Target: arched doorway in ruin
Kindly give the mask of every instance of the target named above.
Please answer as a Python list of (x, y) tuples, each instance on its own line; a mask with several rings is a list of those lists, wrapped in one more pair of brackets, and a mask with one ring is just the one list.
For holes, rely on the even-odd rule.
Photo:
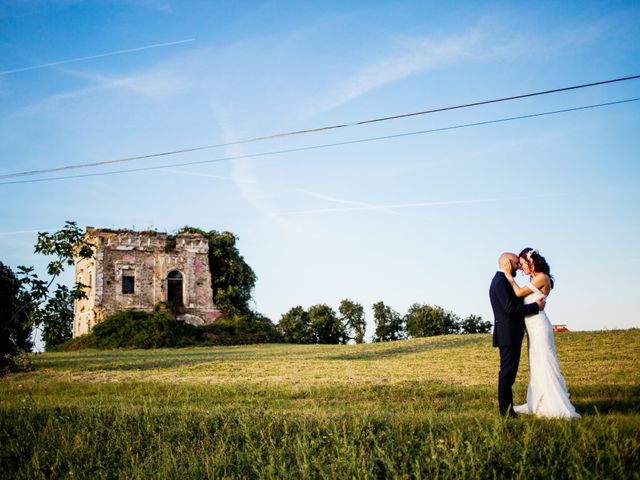
[(184, 306), (183, 299), (183, 275), (178, 271), (171, 271), (167, 277), (167, 302), (171, 310), (178, 314)]

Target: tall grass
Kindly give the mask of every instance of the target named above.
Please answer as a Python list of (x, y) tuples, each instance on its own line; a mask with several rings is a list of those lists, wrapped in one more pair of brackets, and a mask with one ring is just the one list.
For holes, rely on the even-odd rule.
[[(488, 336), (446, 337), (358, 346), (297, 346), (273, 345), (146, 351), (79, 352), (41, 355), (36, 358), (37, 371), (0, 379), (0, 478), (495, 478), (640, 478), (640, 330), (562, 334), (557, 337), (558, 351), (574, 403), (584, 418), (574, 421), (521, 418), (509, 421), (498, 416), (496, 397), (497, 356)], [(521, 399), (526, 389), (526, 357), (515, 389)]]
[(193, 412), (164, 408), (102, 408), (57, 407), (40, 409), (20, 408), (3, 409), (0, 439), (3, 446), (0, 455), (4, 478), (200, 478), (204, 477), (269, 478), (482, 478), (494, 477), (515, 478), (637, 478), (639, 443), (636, 431), (624, 432), (616, 423), (599, 414), (582, 422), (505, 421), (496, 416), (480, 418), (442, 413), (426, 409), (415, 415), (366, 411), (347, 414), (307, 415), (259, 410), (236, 409)]

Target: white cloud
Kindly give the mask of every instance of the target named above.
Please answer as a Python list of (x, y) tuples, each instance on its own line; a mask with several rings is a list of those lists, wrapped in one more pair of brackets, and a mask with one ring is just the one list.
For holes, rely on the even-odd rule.
[(351, 77), (339, 79), (339, 84), (330, 89), (311, 109), (313, 114), (330, 110), (347, 103), (367, 93), (391, 83), (444, 64), (459, 61), (469, 56), (482, 38), (482, 31), (476, 28), (462, 35), (439, 39), (401, 36), (394, 38), (395, 46), (390, 53), (372, 60), (358, 69)]
[(184, 88), (188, 80), (178, 67), (161, 65), (150, 69), (127, 75), (111, 76), (58, 66), (54, 67), (61, 72), (88, 81), (89, 85), (78, 89), (65, 91), (47, 96), (32, 103), (15, 112), (14, 115), (37, 114), (50, 111), (50, 108), (71, 100), (79, 99), (105, 91), (119, 91), (147, 97), (153, 99), (172, 95)]
[(232, 177), (195, 172), (184, 171), (172, 169), (173, 170), (165, 170), (166, 172), (183, 174), (188, 175), (207, 178), (212, 178), (227, 181), (231, 181), (237, 184), (248, 184), (264, 188), (268, 188), (282, 191), (296, 193), (328, 202), (345, 205), (350, 205), (354, 207), (375, 208), (375, 209), (384, 208), (371, 203), (354, 200), (345, 199), (332, 196), (311, 190), (297, 187), (292, 187), (269, 183), (259, 182), (252, 178), (243, 178), (237, 175)]
[(67, 72), (76, 76), (89, 80), (93, 82), (92, 86), (78, 91), (60, 94), (54, 97), (63, 98), (67, 98), (84, 95), (84, 94), (106, 89), (113, 89), (125, 91), (149, 97), (161, 97), (171, 95), (181, 88), (184, 84), (184, 80), (179, 74), (172, 70), (168, 69), (155, 69), (127, 76), (109, 76), (93, 73), (88, 73), (67, 70)]

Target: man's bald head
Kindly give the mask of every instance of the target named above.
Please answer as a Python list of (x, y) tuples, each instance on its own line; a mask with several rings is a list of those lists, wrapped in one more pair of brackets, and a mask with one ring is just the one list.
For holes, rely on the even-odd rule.
[(511, 273), (513, 276), (517, 272), (519, 265), (518, 256), (511, 252), (503, 252), (499, 257), (498, 264), (500, 269), (504, 269), (504, 264), (508, 261), (511, 266)]
[(501, 265), (507, 260), (518, 262), (518, 258), (517, 255), (511, 252), (503, 252), (499, 257), (499, 261), (498, 259), (499, 266)]

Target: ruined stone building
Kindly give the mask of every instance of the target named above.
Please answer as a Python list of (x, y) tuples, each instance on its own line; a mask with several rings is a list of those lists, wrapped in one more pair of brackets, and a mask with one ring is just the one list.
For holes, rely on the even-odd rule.
[(197, 234), (181, 234), (173, 236), (153, 231), (112, 230), (87, 227), (85, 238), (95, 246), (95, 256), (90, 259), (76, 259), (76, 281), (89, 286), (85, 290), (88, 298), (74, 302), (73, 337), (88, 333), (94, 325), (116, 312), (128, 309), (151, 311), (157, 305), (163, 302), (177, 314), (177, 318), (192, 324), (209, 324), (221, 315), (213, 303), (208, 254), (208, 240)]

